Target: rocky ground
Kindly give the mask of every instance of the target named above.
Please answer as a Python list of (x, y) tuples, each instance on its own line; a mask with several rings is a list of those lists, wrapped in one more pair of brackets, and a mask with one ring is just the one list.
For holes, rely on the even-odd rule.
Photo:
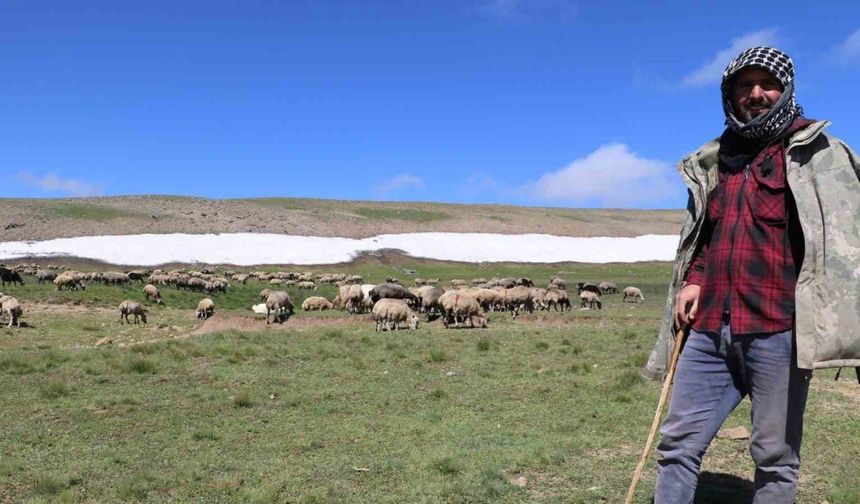
[(190, 197), (148, 196), (99, 197), (59, 199), (0, 199), (0, 241), (40, 240), (79, 236), (155, 233), (232, 233), (241, 232), (274, 233), (308, 236), (333, 236), (363, 238), (376, 235), (412, 232), (480, 232), (509, 234), (542, 233), (565, 236), (633, 236), (645, 234), (677, 234), (683, 221), (683, 210), (644, 210), (582, 209), (429, 203), (350, 201), (302, 199), (244, 199), (216, 200)]

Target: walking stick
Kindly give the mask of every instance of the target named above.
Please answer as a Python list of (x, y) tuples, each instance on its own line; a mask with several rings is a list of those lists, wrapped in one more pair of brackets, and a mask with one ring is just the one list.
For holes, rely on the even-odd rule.
[(662, 414), (674, 376), (675, 370), (681, 349), (686, 329), (682, 328), (676, 334), (674, 347), (666, 377), (665, 377), (660, 397), (650, 431), (645, 446), (641, 455), (625, 500), (625, 504), (631, 504), (634, 496), (636, 487), (641, 477), (643, 469), (651, 448)]

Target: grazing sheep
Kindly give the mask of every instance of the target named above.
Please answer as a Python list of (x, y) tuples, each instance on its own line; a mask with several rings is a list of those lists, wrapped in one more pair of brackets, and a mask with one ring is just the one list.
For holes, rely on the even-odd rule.
[(477, 318), (477, 325), (482, 328), (487, 328), (487, 319), (478, 301), (473, 297), (456, 290), (452, 290), (445, 293), (440, 297), (439, 302), (442, 307), (443, 313), (443, 325), (447, 328), (453, 323), (454, 327), (459, 327), (461, 322), (464, 323), (468, 320), (470, 327), (475, 327), (475, 321)]
[(400, 299), (382, 298), (374, 304), (372, 311), (373, 316), (376, 323), (376, 331), (393, 329), (398, 330), (400, 323), (409, 323), (410, 329), (417, 330), (419, 321), (418, 318), (407, 305), (406, 302)]
[(215, 304), (213, 300), (209, 298), (205, 298), (198, 302), (196, 311), (196, 315), (198, 319), (207, 319), (214, 314)]
[(270, 314), (274, 311), (274, 322), (281, 323), (287, 320), (293, 313), (293, 304), (287, 292), (285, 291), (272, 291), (268, 296), (266, 300), (266, 306), (267, 310), (266, 317), (266, 324), (270, 323), (269, 318)]
[(369, 293), (370, 298), (375, 304), (379, 299), (386, 298), (402, 299), (412, 306), (416, 306), (418, 301), (417, 296), (413, 294), (400, 284), (384, 283), (374, 287)]
[(611, 293), (615, 294), (619, 292), (617, 285), (612, 282), (603, 281), (605, 282), (599, 282), (598, 287), (603, 294)]
[(483, 288), (476, 290), (472, 295), (485, 311), (499, 311), (503, 309), (505, 300), (504, 292), (493, 289)]
[(594, 293), (600, 296), (601, 292), (600, 288), (595, 284), (591, 283), (580, 282), (576, 284), (578, 293), (585, 291), (589, 291)]
[(441, 312), (441, 306), (439, 303), (439, 299), (445, 291), (441, 287), (427, 285), (418, 288), (416, 295), (419, 301), (419, 310), (427, 314), (428, 322), (432, 316)]
[(2, 282), (2, 286), (4, 286), (8, 283), (14, 284), (18, 283), (23, 286), (24, 284), (23, 280), (18, 272), (4, 267), (0, 267), (0, 282)]
[(49, 271), (41, 270), (37, 272), (36, 277), (39, 284), (42, 284), (46, 282), (52, 282), (58, 275), (55, 271)]
[(594, 309), (595, 307), (598, 309), (602, 309), (602, 304), (597, 294), (591, 291), (583, 290), (580, 294), (581, 303), (581, 307), (584, 308), (589, 307), (587, 308)]
[(550, 285), (556, 285), (559, 289), (564, 290), (566, 290), (566, 281), (563, 279), (559, 277), (552, 277), (550, 280)]
[(628, 297), (632, 298), (633, 302), (637, 302), (641, 301), (644, 302), (644, 297), (640, 289), (636, 287), (628, 286), (623, 291), (624, 296), (622, 301), (625, 302), (627, 301)]
[(143, 290), (143, 293), (147, 302), (151, 298), (155, 299), (158, 304), (162, 304), (162, 300), (161, 295), (157, 287), (152, 284), (146, 284)]
[(323, 297), (319, 296), (312, 296), (307, 298), (306, 298), (302, 304), (302, 310), (307, 311), (319, 311), (328, 310), (333, 308), (333, 304)]
[(547, 306), (547, 311), (551, 309), (563, 311), (566, 309), (571, 310), (571, 305), (568, 293), (564, 290), (560, 289), (555, 289), (553, 290), (548, 290), (544, 298), (544, 300)]
[(522, 285), (507, 289), (505, 295), (506, 308), (511, 311), (512, 318), (517, 317), (521, 308), (526, 308), (530, 314), (534, 311), (534, 305), (531, 294), (530, 288)]
[(8, 328), (14, 325), (20, 328), (20, 318), (22, 314), (22, 310), (19, 302), (16, 298), (8, 296), (4, 296), (0, 302), (0, 313), (5, 317), (9, 318)]
[(121, 324), (124, 318), (127, 323), (131, 323), (128, 318), (129, 315), (134, 315), (134, 323), (138, 324), (141, 319), (143, 323), (147, 323), (146, 312), (140, 304), (131, 300), (124, 300), (119, 306)]
[(86, 286), (81, 281), (78, 277), (70, 273), (66, 272), (59, 275), (52, 282), (57, 291), (64, 290), (79, 290), (77, 289), (85, 290)]
[[(451, 283), (452, 288), (457, 289), (459, 289), (464, 288), (468, 286), (468, 284), (465, 280), (461, 279), (452, 279), (450, 283)], [(428, 283), (429, 285), (429, 280)]]
[(316, 284), (312, 281), (299, 281), (296, 285), (298, 289), (309, 290), (316, 290), (317, 288)]
[(533, 287), (530, 289), (533, 305), (537, 308), (545, 311), (547, 307), (545, 299), (547, 289), (537, 287)]

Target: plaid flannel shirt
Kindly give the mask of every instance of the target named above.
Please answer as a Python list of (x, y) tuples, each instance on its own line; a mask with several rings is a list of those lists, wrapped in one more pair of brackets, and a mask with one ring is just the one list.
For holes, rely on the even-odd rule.
[[(720, 166), (719, 183), (708, 197), (706, 229), (695, 258), (686, 275), (686, 283), (701, 286), (698, 310), (692, 327), (698, 331), (719, 332), (725, 312), (729, 312), (733, 334), (746, 334), (784, 331), (793, 327), (795, 288), (803, 256), (803, 237), (791, 195), (786, 183), (785, 160), (782, 144), (778, 143), (764, 149), (744, 169), (731, 172)], [(790, 130), (797, 131), (812, 121), (799, 119)]]

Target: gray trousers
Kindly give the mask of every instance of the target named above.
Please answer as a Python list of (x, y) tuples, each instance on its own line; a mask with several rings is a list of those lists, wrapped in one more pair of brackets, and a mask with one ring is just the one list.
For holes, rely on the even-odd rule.
[(794, 500), (799, 472), (803, 419), (811, 371), (797, 369), (796, 364), (793, 331), (761, 334), (732, 335), (730, 325), (726, 320), (719, 334), (690, 331), (684, 348), (678, 361), (668, 414), (661, 427), (662, 439), (658, 447), (658, 474), (654, 504), (691, 504), (694, 498), (701, 462), (707, 448), (726, 418), (746, 395), (750, 395), (752, 428), (749, 449), (755, 464), (755, 504), (792, 504)]

